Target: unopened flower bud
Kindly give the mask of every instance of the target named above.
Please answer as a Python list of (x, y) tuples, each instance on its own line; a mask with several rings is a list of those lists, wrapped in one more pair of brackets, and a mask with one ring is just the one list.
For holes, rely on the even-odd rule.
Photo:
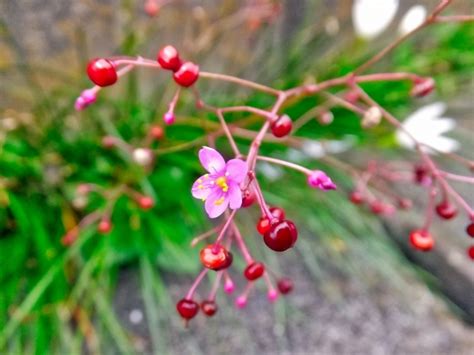
[(160, 10), (160, 7), (156, 0), (148, 0), (145, 2), (144, 9), (145, 12), (148, 16), (153, 17), (157, 16)]
[(115, 145), (115, 138), (112, 136), (104, 136), (102, 139), (102, 146), (107, 149), (110, 149), (114, 147)]
[(418, 78), (414, 80), (414, 85), (410, 93), (411, 97), (423, 97), (428, 95), (435, 90), (435, 82), (433, 78)]
[(319, 189), (324, 191), (337, 189), (337, 187), (332, 181), (330, 177), (324, 172), (320, 170), (316, 170), (311, 172), (308, 176), (307, 182), (311, 187)]
[(173, 112), (166, 112), (163, 116), (163, 121), (168, 125), (172, 125), (175, 121), (175, 116)]
[(363, 128), (369, 128), (373, 127), (377, 125), (381, 122), (382, 116), (382, 112), (379, 107), (375, 106), (372, 106), (365, 112), (362, 119), (361, 124)]
[(322, 125), (328, 125), (332, 123), (334, 119), (334, 115), (333, 114), (331, 111), (324, 111), (321, 115), (317, 116), (317, 118), (318, 122)]

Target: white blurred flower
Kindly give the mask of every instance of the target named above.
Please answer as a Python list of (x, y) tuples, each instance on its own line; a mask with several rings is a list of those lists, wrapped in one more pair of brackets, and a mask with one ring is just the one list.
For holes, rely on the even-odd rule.
[(404, 130), (399, 129), (396, 133), (396, 138), (399, 144), (410, 149), (414, 149), (415, 145), (413, 141), (403, 130), (407, 131), (419, 142), (434, 148), (430, 149), (424, 146), (425, 151), (429, 153), (435, 153), (432, 149), (445, 153), (456, 151), (459, 147), (459, 142), (451, 138), (441, 136), (455, 127), (455, 120), (451, 118), (441, 117), (446, 109), (446, 105), (441, 102), (436, 102), (422, 107), (408, 116), (402, 124)]
[(154, 157), (153, 153), (150, 149), (146, 148), (137, 148), (133, 150), (132, 155), (134, 161), (139, 165), (144, 166), (148, 166), (152, 164), (154, 159)]
[(354, 146), (357, 140), (355, 136), (350, 135), (346, 135), (340, 140), (327, 140), (323, 142), (316, 141), (310, 140), (306, 140), (302, 143), (301, 148), (302, 152), (309, 157), (316, 159), (320, 158), (326, 155), (327, 153), (332, 154), (336, 154), (341, 153), (348, 150)]
[(367, 39), (372, 39), (380, 34), (390, 25), (396, 14), (399, 4), (399, 0), (355, 0), (352, 9), (352, 17), (354, 28), (358, 36)]
[(398, 30), (399, 30), (400, 34), (404, 35), (410, 32), (420, 25), (425, 21), (427, 15), (427, 11), (425, 7), (421, 5), (415, 5), (410, 8), (403, 17), (400, 22)]

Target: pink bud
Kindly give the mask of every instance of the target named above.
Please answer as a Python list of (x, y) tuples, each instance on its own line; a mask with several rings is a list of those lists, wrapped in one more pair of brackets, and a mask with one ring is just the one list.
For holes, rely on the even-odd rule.
[(96, 91), (92, 89), (86, 89), (81, 93), (81, 97), (82, 97), (87, 107), (88, 106), (92, 104), (97, 101)]
[(433, 78), (418, 78), (414, 80), (414, 85), (410, 93), (411, 96), (416, 97), (423, 97), (428, 95), (435, 90), (435, 82)]
[(158, 15), (160, 8), (160, 7), (156, 1), (154, 0), (149, 0), (145, 2), (144, 9), (147, 15), (151, 17), (154, 17)]
[(274, 289), (272, 289), (268, 291), (267, 296), (268, 300), (271, 302), (272, 302), (276, 301), (278, 297), (278, 292)]
[(241, 296), (237, 297), (237, 298), (235, 302), (236, 306), (236, 307), (241, 309), (245, 307), (247, 304), (247, 300), (246, 296)]
[(144, 166), (148, 166), (152, 164), (154, 157), (153, 153), (150, 149), (146, 148), (137, 148), (133, 150), (132, 155), (134, 161), (139, 165)]
[(168, 125), (172, 125), (175, 121), (175, 116), (173, 112), (166, 112), (163, 117), (164, 122)]
[(75, 110), (77, 111), (81, 111), (85, 109), (86, 107), (85, 101), (80, 95), (76, 100), (74, 106)]
[(316, 170), (311, 172), (308, 176), (308, 177), (307, 181), (310, 186), (314, 188), (317, 188), (324, 191), (337, 189), (336, 188), (338, 187), (332, 182), (331, 178), (326, 175), (326, 173), (320, 170)]
[(227, 279), (225, 282), (224, 287), (224, 292), (227, 292), (225, 293), (230, 294), (234, 292), (235, 286), (232, 280), (231, 279)]

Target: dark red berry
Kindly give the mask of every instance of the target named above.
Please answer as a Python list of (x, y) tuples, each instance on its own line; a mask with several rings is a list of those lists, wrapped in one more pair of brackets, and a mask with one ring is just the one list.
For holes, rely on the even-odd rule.
[(176, 308), (181, 317), (187, 320), (189, 320), (196, 316), (199, 310), (199, 306), (195, 301), (187, 299), (182, 299), (177, 303)]
[(292, 128), (292, 121), (288, 115), (283, 115), (276, 120), (276, 121), (271, 124), (271, 130), (274, 136), (277, 137), (284, 137), (288, 135), (291, 132)]
[(436, 206), (436, 211), (439, 216), (444, 219), (448, 220), (453, 218), (457, 215), (458, 211), (456, 207), (452, 204), (447, 201), (443, 201)]
[(257, 262), (253, 262), (246, 267), (244, 271), (244, 275), (247, 280), (252, 281), (253, 281), (261, 277), (265, 271), (265, 267), (263, 263)]
[(356, 205), (359, 205), (363, 203), (364, 201), (364, 196), (360, 191), (354, 190), (349, 194), (349, 198), (352, 203)]
[(181, 86), (185, 87), (189, 87), (197, 81), (199, 77), (199, 66), (191, 62), (186, 62), (182, 64), (178, 71), (173, 74), (174, 81)]
[(112, 228), (112, 225), (109, 219), (104, 219), (100, 221), (97, 228), (99, 233), (106, 234), (110, 232)]
[(90, 61), (87, 66), (87, 73), (91, 81), (95, 84), (102, 87), (113, 85), (117, 80), (118, 78), (115, 66), (110, 60), (102, 58), (97, 58)]
[(242, 207), (247, 208), (245, 207), (250, 207), (255, 201), (256, 197), (254, 192), (247, 189), (247, 190), (244, 191), (242, 195)]
[(206, 300), (201, 303), (201, 308), (203, 312), (206, 316), (211, 317), (218, 311), (218, 307), (216, 303), (214, 301), (210, 300)]
[(146, 210), (151, 209), (154, 205), (154, 199), (149, 196), (142, 196), (137, 199), (137, 202), (140, 208)]
[(232, 264), (233, 258), (232, 254), (225, 248), (221, 245), (210, 244), (202, 249), (200, 253), (200, 259), (204, 267), (217, 271), (227, 268)]
[(474, 222), (470, 223), (466, 228), (466, 232), (470, 237), (474, 238)]
[(277, 287), (281, 294), (285, 295), (291, 292), (292, 291), (294, 286), (292, 280), (287, 278), (283, 278), (277, 281)]
[(157, 60), (163, 69), (170, 70), (177, 72), (180, 68), (182, 63), (179, 54), (178, 50), (174, 47), (169, 45), (162, 48), (158, 53)]
[(474, 260), (474, 246), (470, 246), (467, 250), (467, 253), (469, 257), (473, 260)]
[(421, 164), (417, 164), (414, 168), (414, 179), (416, 183), (423, 185), (427, 185), (430, 181), (431, 179), (429, 175), (429, 170), (425, 165)]
[(410, 233), (410, 242), (413, 247), (418, 250), (423, 251), (428, 251), (432, 249), (434, 245), (434, 240), (432, 236), (428, 231), (422, 230), (415, 230)]
[(296, 242), (298, 234), (294, 223), (288, 220), (284, 220), (276, 223), (272, 224), (270, 230), (264, 236), (264, 241), (267, 246), (274, 251), (281, 252), (293, 247)]

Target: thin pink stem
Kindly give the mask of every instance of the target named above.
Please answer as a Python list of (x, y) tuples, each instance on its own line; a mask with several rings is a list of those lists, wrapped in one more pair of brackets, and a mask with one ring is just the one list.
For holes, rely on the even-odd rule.
[(220, 284), (224, 271), (218, 271), (214, 282), (211, 290), (208, 297), (208, 300), (214, 301), (216, 297), (216, 294)]
[(443, 171), (440, 171), (441, 175), (447, 178), (452, 180), (466, 183), (470, 184), (474, 184), (474, 177), (465, 176), (451, 173)]
[(214, 79), (217, 80), (230, 82), (235, 83), (241, 86), (246, 87), (264, 92), (273, 95), (278, 96), (280, 93), (280, 91), (267, 86), (263, 85), (247, 80), (232, 76), (223, 74), (212, 73), (208, 72), (200, 72), (199, 76), (202, 78)]
[(240, 231), (235, 223), (232, 223), (232, 227), (234, 231), (234, 237), (241, 252), (247, 264), (249, 264), (253, 262), (253, 258), (252, 258), (244, 241), (240, 232)]
[(233, 137), (225, 120), (221, 110), (218, 109), (216, 112), (225, 134), (226, 134), (227, 138), (232, 149), (237, 157), (241, 156), (241, 154)]
[(263, 156), (257, 155), (257, 160), (264, 161), (274, 164), (289, 168), (300, 172), (307, 175), (311, 173), (311, 170), (300, 165), (286, 161), (270, 157)]
[(197, 288), (202, 280), (209, 270), (210, 269), (204, 268), (197, 277), (193, 283), (191, 287), (186, 295), (185, 299), (190, 300), (192, 300), (192, 298)]
[(426, 212), (425, 222), (421, 230), (428, 231), (432, 223), (433, 218), (434, 214), (434, 209), (435, 199), (437, 192), (435, 186), (432, 186), (431, 190), (430, 188), (428, 203), (427, 207)]
[[(219, 245), (225, 235), (226, 232), (229, 226), (230, 226), (237, 211), (238, 210), (233, 210), (228, 217), (228, 218), (221, 230), (217, 238), (214, 243), (215, 247), (217, 248), (218, 245)], [(218, 250), (216, 248), (216, 253), (217, 251)]]

